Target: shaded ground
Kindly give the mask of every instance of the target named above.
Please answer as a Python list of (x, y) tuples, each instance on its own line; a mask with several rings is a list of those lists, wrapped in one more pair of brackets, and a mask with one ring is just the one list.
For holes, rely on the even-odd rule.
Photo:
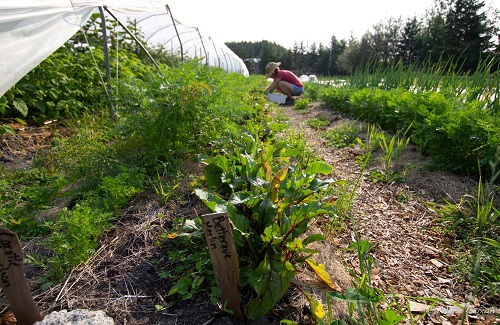
[[(321, 118), (330, 122), (329, 128), (335, 127), (346, 120), (341, 114), (315, 103), (305, 111), (297, 111), (292, 107), (280, 106), (274, 111), (279, 116), (288, 116), (290, 127), (304, 134), (311, 149), (334, 167), (334, 178), (353, 181), (360, 178), (352, 208), (357, 223), (346, 222), (345, 229), (321, 243), (314, 243), (321, 253), (316, 259), (325, 266), (339, 288), (343, 290), (351, 286), (348, 268), (359, 272), (356, 254), (346, 249), (357, 231), (362, 238), (378, 243), (373, 255), (381, 266), (372, 273), (375, 284), (386, 293), (394, 292), (404, 301), (404, 296), (432, 297), (489, 308), (480, 297), (472, 297), (473, 288), (448, 270), (453, 262), (451, 248), (452, 239), (443, 234), (435, 222), (437, 215), (426, 203), (430, 201), (459, 200), (464, 194), (473, 192), (477, 185), (471, 180), (444, 172), (432, 172), (426, 169), (426, 162), (413, 147), (408, 147), (399, 161), (401, 169), (409, 163), (412, 167), (405, 183), (375, 183), (368, 180), (366, 170), (362, 176), (354, 160), (364, 152), (355, 146), (334, 151), (306, 122), (310, 118)], [(45, 315), (54, 310), (83, 308), (95, 310), (103, 310), (119, 324), (203, 324), (213, 320), (212, 324), (232, 324), (228, 317), (213, 318), (217, 310), (205, 296), (188, 301), (180, 301), (166, 295), (173, 284), (159, 276), (158, 270), (169, 265), (166, 260), (169, 245), (157, 243), (157, 239), (170, 228), (173, 218), (198, 216), (206, 212), (204, 205), (192, 194), (186, 177), (177, 199), (164, 204), (154, 195), (141, 195), (126, 209), (116, 225), (103, 239), (100, 248), (92, 259), (74, 270), (66, 282), (53, 286), (47, 291), (42, 291), (37, 279), (41, 275), (35, 267), (27, 266), (25, 270), (36, 302)], [(9, 168), (26, 168), (38, 151), (48, 148), (56, 127), (48, 125), (40, 128), (21, 130), (16, 138), (6, 136), (0, 139), (0, 164)], [(304, 300), (297, 290), (291, 289), (268, 318), (271, 324), (279, 324), (280, 319), (287, 318), (302, 324), (312, 324)], [(307, 267), (293, 281), (323, 301), (327, 289)], [(418, 322), (422, 324), (457, 324), (458, 318), (451, 309), (437, 309)], [(23, 244), (26, 254), (33, 254), (42, 251), (36, 240)], [(186, 174), (199, 174), (203, 167), (194, 162), (186, 162)], [(471, 315), (470, 324), (494, 324), (495, 320), (489, 316), (480, 322)], [(309, 229), (314, 233), (322, 232), (326, 224), (319, 221)], [(338, 303), (334, 308), (334, 314), (341, 316), (347, 312), (346, 307)], [(0, 315), (9, 310), (2, 294)], [(378, 160), (374, 156), (372, 168), (377, 168)], [(164, 310), (158, 310), (157, 305), (165, 306)], [(444, 308), (452, 303), (440, 303)]]

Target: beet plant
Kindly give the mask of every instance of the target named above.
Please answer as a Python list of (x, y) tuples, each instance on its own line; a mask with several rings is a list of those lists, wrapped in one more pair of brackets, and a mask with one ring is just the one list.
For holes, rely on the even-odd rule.
[(308, 233), (310, 221), (319, 216), (335, 217), (336, 208), (328, 202), (322, 202), (319, 196), (337, 183), (334, 179), (324, 177), (331, 174), (333, 167), (324, 162), (317, 161), (304, 165), (294, 163), (297, 152), (284, 142), (273, 142), (247, 134), (245, 147), (235, 149), (233, 153), (206, 159), (205, 177), (205, 187), (197, 189), (196, 193), (213, 212), (227, 212), (233, 229), (233, 234), (239, 257), (241, 272), (241, 286), (253, 288), (254, 296), (248, 307), (247, 314), (254, 320), (268, 313), (285, 293), (296, 273), (307, 259), (319, 252), (306, 246), (312, 242), (324, 239), (323, 235)]

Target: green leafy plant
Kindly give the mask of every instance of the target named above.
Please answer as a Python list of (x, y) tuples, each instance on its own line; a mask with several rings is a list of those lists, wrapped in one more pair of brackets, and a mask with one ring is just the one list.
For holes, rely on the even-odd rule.
[(296, 99), (294, 107), (299, 110), (303, 110), (307, 108), (309, 108), (308, 107), (310, 103), (309, 99), (305, 98), (302, 98), (297, 100)]
[(330, 123), (330, 122), (322, 118), (313, 118), (307, 120), (307, 123), (311, 128), (316, 129), (323, 129), (331, 124)]
[[(169, 244), (172, 245), (168, 254), (168, 263), (176, 266), (166, 271), (158, 264), (159, 274), (161, 278), (169, 279), (175, 283), (168, 292), (168, 296), (178, 295), (183, 299), (190, 299), (204, 288), (216, 288), (215, 283), (215, 277), (211, 267), (211, 262), (209, 254), (206, 248), (206, 243), (201, 236), (202, 232), (202, 227), (200, 218), (189, 220), (185, 220), (181, 218), (174, 218), (174, 227), (178, 231), (164, 236), (165, 238), (169, 238)], [(212, 290), (209, 294), (213, 302), (220, 296), (220, 292)]]
[(385, 183), (396, 182), (404, 183), (406, 180), (406, 178), (404, 174), (397, 173), (393, 171), (389, 171), (385, 172), (378, 170), (371, 170), (369, 173), (369, 177), (370, 181), (375, 182), (381, 182)]
[[(101, 72), (104, 67), (104, 53), (102, 49), (102, 37), (99, 33), (100, 27), (100, 14), (94, 14), (80, 32), (26, 75), (0, 98), (0, 118), (14, 118), (33, 121), (40, 124), (47, 120), (78, 117), (89, 112), (101, 114), (107, 114), (111, 95), (103, 82)], [(118, 49), (109, 51), (111, 69), (117, 69), (115, 62), (119, 62), (120, 76), (121, 80), (114, 81), (116, 89), (120, 89), (119, 82), (126, 82), (133, 77), (136, 84), (142, 83), (141, 78), (145, 79), (145, 75), (151, 73), (152, 67), (147, 64), (143, 64), (136, 53), (140, 53), (135, 42), (125, 32), (118, 32), (123, 44)], [(118, 24), (108, 20), (108, 31), (112, 31), (109, 36), (111, 40), (118, 37), (115, 32), (122, 29), (113, 28)], [(136, 35), (140, 35), (140, 30), (135, 29)], [(77, 44), (87, 44), (90, 46), (84, 47)], [(111, 42), (112, 46), (117, 42)]]
[(73, 124), (68, 121), (68, 131), (70, 136), (58, 136), (53, 139), (50, 154), (45, 157), (42, 163), (49, 169), (62, 173), (71, 182), (84, 179), (90, 182), (98, 183), (98, 180), (108, 175), (118, 174), (122, 165), (121, 159), (125, 158), (126, 155), (117, 159), (118, 154), (116, 143), (117, 139), (112, 129), (99, 125), (105, 121), (91, 116), (85, 116)]
[(50, 220), (46, 220), (40, 223), (36, 220), (36, 211), (44, 209), (46, 205), (58, 195), (59, 191), (63, 189), (67, 182), (64, 178), (56, 174), (50, 174), (48, 170), (44, 168), (35, 168), (31, 170), (22, 170), (12, 171), (0, 166), (0, 222), (4, 226), (19, 234), (23, 239), (41, 235), (47, 233), (49, 229)]
[(500, 146), (494, 160), (490, 161), (491, 173), (492, 177), (487, 181), (483, 182), (480, 178), (477, 184), (477, 192), (473, 195), (464, 195), (459, 202), (447, 202), (441, 205), (435, 204), (437, 210), (440, 215), (440, 219), (447, 227), (448, 231), (453, 232), (458, 240), (456, 254), (457, 262), (453, 269), (463, 277), (470, 280), (475, 285), (475, 294), (481, 294), (492, 299), (500, 294), (500, 287), (498, 283), (500, 276), (500, 254), (498, 218), (500, 217), (500, 210), (496, 207), (495, 188), (495, 183), (500, 173), (497, 168), (500, 164)]
[(70, 270), (89, 258), (98, 246), (97, 240), (108, 227), (112, 217), (112, 213), (108, 213), (84, 203), (82, 204), (77, 204), (73, 210), (63, 209), (59, 214), (58, 221), (51, 227), (52, 232), (50, 237), (48, 237), (45, 244), (47, 248), (53, 252), (53, 256), (49, 258), (48, 263), (50, 267), (47, 272), (50, 278), (57, 280), (62, 279)]
[(447, 222), (451, 222), (450, 227), (456, 231), (463, 227), (464, 239), (471, 238), (480, 238), (486, 235), (495, 234), (498, 230), (496, 221), (500, 215), (500, 211), (495, 205), (495, 193), (494, 184), (499, 174), (497, 168), (500, 164), (500, 146), (495, 161), (491, 161), (492, 175), (494, 176), (488, 181), (482, 182), (481, 177), (477, 184), (477, 191), (475, 195), (465, 194), (459, 202), (455, 204), (448, 202), (437, 207), (441, 215), (441, 220)]
[(141, 169), (129, 168), (131, 169), (123, 169), (118, 175), (113, 177), (109, 176), (105, 177), (102, 179), (98, 189), (102, 192), (103, 204), (104, 208), (108, 211), (117, 212), (122, 208), (136, 195), (141, 192), (144, 185), (145, 179), (144, 171), (139, 170)]
[(179, 186), (181, 184), (176, 181), (170, 182), (166, 181), (159, 176), (161, 175), (157, 175), (158, 180), (156, 181), (158, 182), (152, 182), (154, 188), (157, 194), (161, 197), (163, 202), (166, 203), (170, 198), (175, 191)]
[[(391, 300), (387, 299), (385, 294), (379, 289), (373, 286), (371, 280), (371, 273), (374, 260), (368, 253), (377, 246), (365, 240), (361, 241), (353, 241), (349, 247), (358, 251), (358, 259), (360, 262), (360, 276), (351, 271), (355, 287), (347, 288), (343, 293), (336, 291), (331, 291), (326, 294), (327, 306), (327, 311), (325, 314), (322, 308), (317, 308), (317, 302), (311, 303), (311, 312), (318, 324), (323, 325), (371, 324), (388, 325), (398, 324), (408, 318), (398, 304), (398, 300), (395, 296), (391, 296)], [(339, 301), (347, 303), (349, 311), (349, 317), (348, 322), (342, 319), (337, 319), (333, 317), (332, 308), (332, 301)], [(298, 323), (287, 320), (282, 320), (279, 324), (289, 324), (298, 325)], [(387, 307), (383, 309), (378, 308), (381, 302), (387, 303)], [(438, 300), (429, 298), (436, 304)]]
[[(500, 146), (499, 146), (494, 160), (490, 161), (491, 177), (488, 181), (483, 184), (479, 178), (476, 196), (469, 200), (471, 207), (474, 212), (472, 220), (474, 226), (472, 232), (473, 238), (481, 238), (482, 240), (474, 245), (474, 250), (476, 257), (476, 262), (474, 266), (473, 281), (476, 287), (476, 294), (481, 286), (491, 299), (500, 294), (500, 288), (499, 284), (500, 278), (500, 245), (498, 241), (498, 237), (499, 229), (496, 221), (500, 216), (500, 209), (495, 206), (495, 183), (500, 175), (498, 168), (500, 165)], [(483, 247), (482, 243), (486, 243), (486, 247)]]
[[(382, 301), (386, 300), (386, 296), (383, 291), (373, 286), (371, 278), (374, 260), (370, 253), (377, 245), (366, 240), (357, 240), (350, 243), (349, 247), (357, 252), (359, 264), (360, 276), (351, 270), (350, 273), (353, 280), (354, 287), (346, 289), (344, 293), (336, 292), (331, 292), (327, 293), (327, 298), (329, 309), (331, 300), (347, 302), (349, 309), (349, 322), (359, 324), (378, 324), (383, 325), (398, 324), (404, 319), (406, 319), (397, 303), (397, 298), (393, 302), (389, 302), (388, 307), (384, 310), (379, 310), (378, 306)], [(325, 325), (340, 324), (338, 320), (333, 320), (331, 316), (331, 312), (329, 312), (328, 323), (322, 321), (318, 322)]]
[(10, 126), (5, 124), (0, 124), (0, 135), (4, 134), (5, 133), (12, 134), (10, 135), (15, 135), (16, 133), (14, 129)]
[(370, 179), (373, 181), (381, 181), (385, 182), (396, 181), (402, 182), (405, 181), (405, 175), (396, 172), (395, 167), (401, 155), (404, 148), (408, 145), (410, 138), (405, 138), (403, 134), (400, 138), (399, 133), (389, 138), (386, 136), (385, 132), (378, 127), (372, 126), (367, 126), (367, 140), (364, 145), (371, 151), (377, 148), (381, 148), (383, 152), (383, 158), (384, 166), (382, 171), (378, 170), (372, 170), (370, 173)]
[(488, 181), (483, 184), (481, 177), (478, 182), (477, 194), (473, 201), (475, 206), (475, 217), (476, 225), (474, 235), (478, 236), (482, 236), (485, 229), (494, 226), (496, 221), (500, 216), (500, 210), (495, 205), (495, 188), (494, 190), (495, 183), (500, 175), (500, 169), (497, 168), (500, 166), (500, 146), (498, 146), (494, 161), (490, 161), (491, 177)]
[[(73, 68), (77, 66), (94, 66), (90, 54), (78, 52), (75, 48), (68, 44), (57, 51), (32, 71), (26, 75), (12, 88), (4, 95), (8, 108), (3, 117), (16, 118), (26, 118), (34, 120), (38, 123), (51, 119), (56, 119), (74, 114), (78, 114), (90, 108), (85, 106), (98, 98), (103, 98), (104, 89), (99, 81), (98, 72), (94, 69), (85, 69)], [(102, 52), (96, 48), (96, 52)], [(85, 90), (81, 85), (85, 84)]]
[(361, 130), (362, 126), (358, 124), (354, 123), (347, 123), (342, 123), (342, 124), (335, 128), (330, 128), (329, 130), (321, 132), (321, 136), (328, 140), (329, 145), (333, 147), (334, 149), (338, 149), (353, 145), (358, 137), (358, 134)]
[(320, 98), (321, 94), (321, 90), (325, 87), (323, 84), (319, 83), (308, 83), (305, 88), (304, 96), (312, 101), (316, 101)]
[(205, 179), (206, 189), (196, 189), (196, 193), (213, 212), (228, 212), (233, 228), (233, 234), (239, 257), (242, 277), (242, 286), (249, 285), (255, 292), (256, 296), (249, 304), (248, 313), (253, 320), (266, 314), (285, 293), (297, 269), (308, 257), (318, 252), (307, 247), (311, 242), (324, 239), (322, 235), (314, 234), (301, 238), (307, 229), (309, 221), (319, 215), (334, 215), (335, 211), (334, 207), (327, 203), (320, 203), (315, 195), (326, 190), (335, 183), (332, 179), (320, 179), (319, 175), (329, 175), (333, 168), (324, 162), (313, 162), (301, 169), (290, 163), (296, 151), (283, 142), (271, 144), (270, 141), (259, 141), (256, 137), (246, 134), (246, 148), (235, 149), (235, 153), (204, 160), (207, 164), (205, 171)]
[(484, 231), (488, 228), (495, 225), (495, 221), (500, 217), (500, 210), (494, 206), (494, 202), (495, 198), (493, 192), (486, 193), (485, 188), (480, 179), (478, 183), (477, 196), (473, 198), (472, 205), (475, 206), (475, 224), (474, 231), (473, 235), (478, 237), (484, 234)]
[(97, 189), (85, 193), (73, 209), (65, 208), (58, 213), (51, 227), (51, 233), (44, 245), (54, 253), (48, 260), (50, 267), (48, 273), (50, 278), (58, 280), (64, 277), (66, 273), (79, 264), (89, 258), (97, 247), (99, 238), (111, 225), (114, 215), (137, 194), (141, 191), (144, 181), (144, 177), (140, 170), (130, 169), (123, 169), (121, 173), (114, 177), (104, 177)]
[(500, 295), (500, 242), (491, 238), (484, 238), (482, 241), (490, 248), (483, 251), (484, 252), (478, 251), (477, 264), (475, 268), (475, 279), (476, 293), (479, 293), (480, 286), (484, 292), (487, 287), (486, 295), (492, 298)]
[[(117, 91), (128, 93), (119, 109), (116, 122), (109, 120), (107, 115), (86, 111), (82, 116), (77, 114), (66, 120), (51, 139), (52, 148), (36, 156), (30, 169), (14, 171), (0, 168), (0, 197), (0, 222), (19, 234), (21, 238), (28, 240), (36, 236), (44, 235), (48, 239), (43, 243), (52, 256), (32, 256), (30, 260), (46, 270), (43, 282), (45, 288), (64, 278), (73, 268), (92, 256), (102, 235), (112, 226), (112, 222), (131, 201), (146, 188), (147, 180), (156, 175), (160, 181), (152, 185), (166, 201), (176, 186), (161, 182), (164, 178), (179, 175), (179, 164), (185, 153), (202, 146), (208, 153), (210, 147), (228, 147), (234, 137), (248, 118), (256, 117), (262, 109), (256, 94), (242, 101), (239, 96), (228, 101), (220, 100), (238, 92), (245, 93), (252, 83), (243, 77), (230, 76), (217, 69), (199, 66), (197, 62), (191, 62), (185, 66), (168, 70), (171, 89), (159, 89), (166, 84), (165, 76), (151, 75), (149, 81), (160, 88), (147, 93), (141, 79), (126, 79), (117, 84)], [(202, 110), (198, 120), (182, 119), (174, 121), (182, 134), (170, 134), (178, 139), (194, 138), (186, 143), (168, 138), (173, 142), (151, 141), (157, 134), (151, 134), (150, 129), (164, 117), (148, 110), (156, 108), (148, 96), (154, 94), (160, 96), (162, 92), (177, 100), (176, 109), (183, 109), (182, 100), (186, 99), (190, 108)], [(136, 65), (134, 72), (147, 71)], [(193, 132), (195, 122), (202, 126)], [(218, 90), (221, 83), (229, 88)], [(253, 103), (252, 107), (247, 106), (247, 101)], [(217, 95), (209, 92), (217, 89)], [(68, 71), (79, 70), (65, 67)], [(67, 53), (62, 53), (60, 57), (66, 57)], [(69, 60), (69, 67), (75, 61)]]
[[(480, 168), (484, 169), (494, 156), (496, 148), (500, 145), (498, 138), (490, 135), (499, 133), (498, 125), (500, 125), (497, 107), (499, 105), (491, 101), (495, 96), (489, 95), (485, 98), (473, 98), (478, 88), (468, 88), (467, 78), (449, 77), (463, 83), (459, 88), (455, 81), (448, 80), (446, 86), (438, 81), (436, 86), (428, 88), (409, 85), (409, 89), (388, 87), (377, 88), (382, 78), (386, 78), (383, 73), (373, 77), (377, 83), (366, 85), (369, 81), (363, 78), (359, 84), (353, 81), (358, 87), (333, 87), (325, 88), (322, 94), (322, 100), (332, 107), (369, 123), (376, 123), (386, 130), (395, 133), (408, 130), (406, 135), (419, 145), (422, 152), (433, 156), (435, 167), (470, 175), (479, 175), (478, 158), (480, 163)], [(490, 93), (498, 74), (489, 78), (471, 78), (483, 83), (483, 89)], [(409, 77), (412, 83), (425, 81), (425, 76), (421, 75), (416, 78)], [(436, 91), (438, 85), (440, 90)], [(441, 149), (447, 147), (446, 151)]]

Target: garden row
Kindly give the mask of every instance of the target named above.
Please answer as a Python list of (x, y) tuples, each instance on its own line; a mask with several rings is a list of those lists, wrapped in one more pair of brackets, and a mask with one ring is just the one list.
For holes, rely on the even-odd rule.
[(495, 161), (495, 155), (500, 144), (500, 116), (489, 108), (485, 107), (485, 103), (477, 100), (465, 101), (463, 96), (457, 96), (453, 93), (431, 91), (421, 91), (417, 92), (400, 88), (384, 90), (379, 88), (331, 87), (324, 89), (322, 99), (326, 104), (363, 121), (380, 125), (385, 130), (403, 134), (411, 138), (412, 142), (419, 146), (422, 153), (432, 156), (436, 165), (440, 168), (468, 175), (476, 178), (480, 175), (486, 175), (491, 178), (490, 162)]

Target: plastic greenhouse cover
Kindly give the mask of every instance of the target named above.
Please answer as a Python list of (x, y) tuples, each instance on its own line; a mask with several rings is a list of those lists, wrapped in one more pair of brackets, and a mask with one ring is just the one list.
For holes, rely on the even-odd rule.
[(134, 15), (128, 14), (127, 15), (119, 14), (117, 16), (122, 22), (126, 22), (126, 18), (132, 20), (137, 24), (141, 31), (145, 40), (151, 45), (161, 45), (168, 51), (191, 58), (201, 58), (203, 62), (211, 66), (219, 67), (229, 73), (234, 72), (249, 76), (245, 63), (224, 44), (215, 42), (212, 38), (202, 34), (198, 28), (190, 26), (176, 19), (175, 12), (171, 14), (167, 9), (158, 11)]
[[(248, 71), (242, 60), (223, 44), (217, 44), (209, 37), (202, 36), (196, 28), (181, 24), (177, 20), (174, 27), (171, 16), (167, 11), (167, 2), (154, 0), (123, 0), (117, 1), (107, 0), (0, 0), (0, 97), (25, 75), (72, 37), (86, 22), (97, 7), (105, 7), (114, 12), (120, 13), (120, 18), (124, 15), (136, 20), (149, 44), (161, 44), (172, 51), (192, 58), (196, 57), (203, 58), (207, 64), (220, 67), (228, 72), (238, 72), (248, 77)], [(179, 35), (174, 33), (177, 27)]]

